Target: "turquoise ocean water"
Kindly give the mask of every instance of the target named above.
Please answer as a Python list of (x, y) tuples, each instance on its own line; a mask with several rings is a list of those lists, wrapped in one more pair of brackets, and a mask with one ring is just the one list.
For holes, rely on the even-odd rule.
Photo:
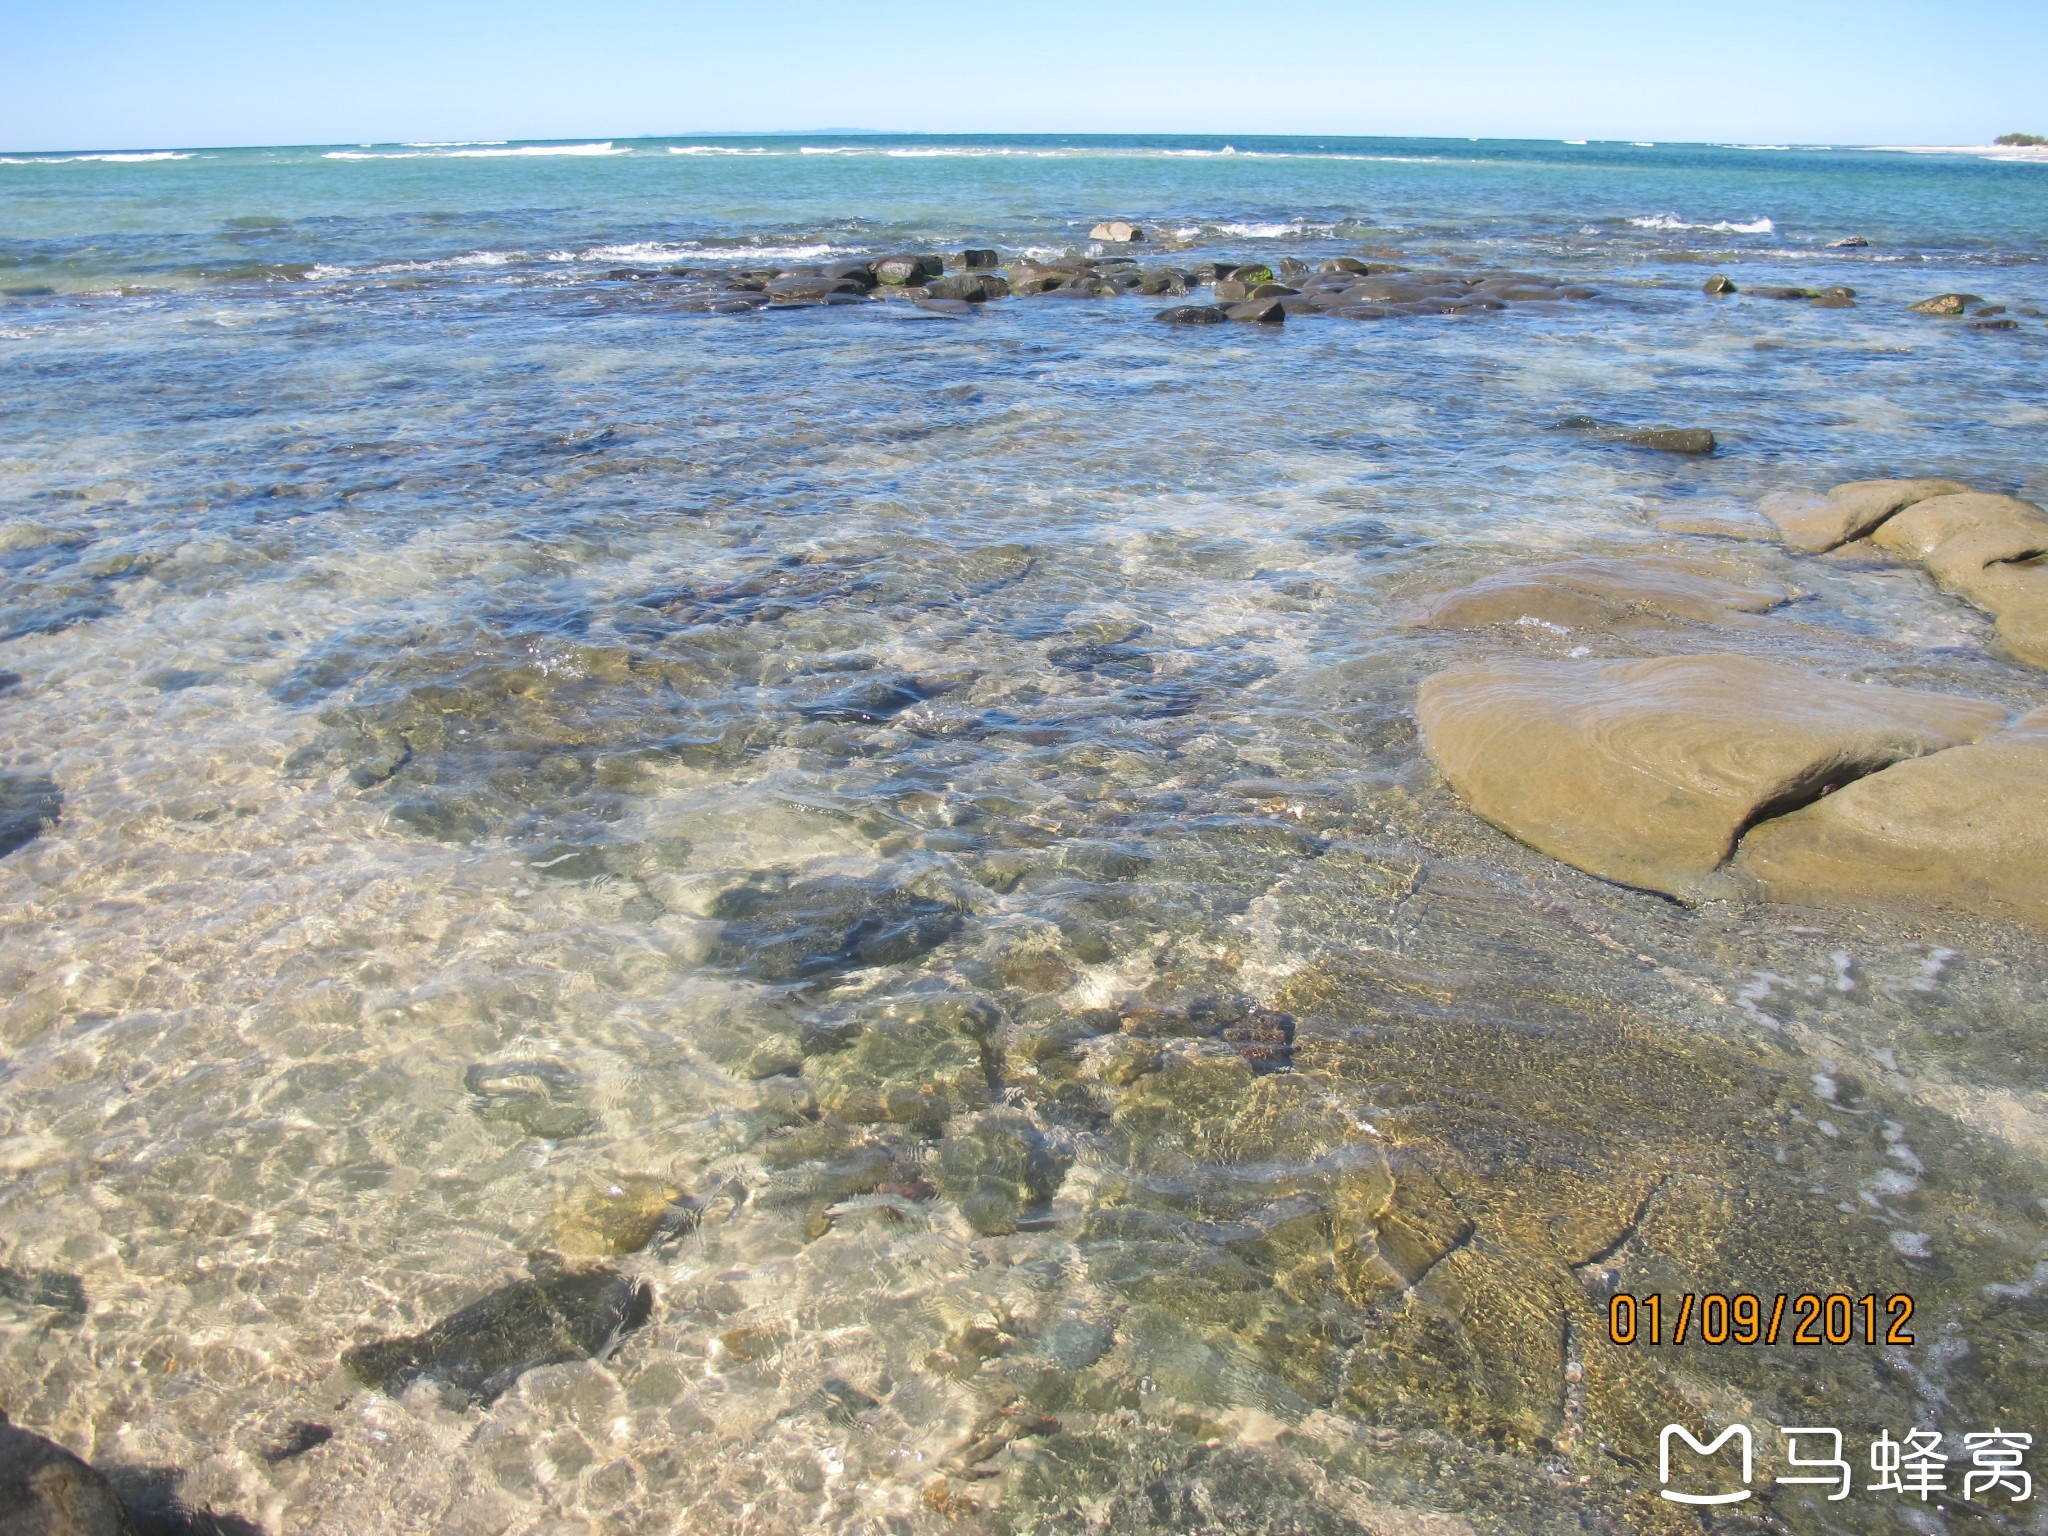
[[(1465, 812), (1426, 763), (1411, 715), (1418, 681), (1474, 654), (1734, 650), (2038, 708), (2048, 688), (1916, 569), (1683, 530), (1740, 525), (1762, 494), (1882, 475), (1940, 474), (2048, 500), (2048, 165), (1838, 148), (1482, 141), (828, 136), (0, 155), (0, 1409), (111, 1466), (174, 1469), (182, 1498), (279, 1532), (1498, 1532), (2038, 1530), (2024, 1510), (1773, 1489), (1711, 1526), (1654, 1496), (1662, 1423), (1838, 1424), (1859, 1448), (1880, 1428), (2046, 1432), (2037, 1292), (2048, 1095), (2039, 937), (1986, 920), (1669, 902), (1543, 860)], [(1144, 264), (1359, 260), (1555, 278), (1594, 296), (1476, 312), (1177, 329), (1151, 317), (1180, 298), (997, 299), (962, 317), (894, 301), (706, 315), (684, 302), (702, 275), (974, 246), (1044, 261), (1128, 253)], [(1769, 625), (1609, 635), (1420, 633), (1407, 622), (1430, 594), (1539, 558), (1654, 553), (1726, 558), (1804, 594)], [(341, 1358), (553, 1268), (537, 1251), (646, 1282), (652, 1313), (599, 1351), (509, 1329), (515, 1374), (466, 1394), (442, 1375), (366, 1384)], [(1614, 1292), (1915, 1295), (1914, 1349), (1619, 1347), (1604, 1336)], [(1712, 457), (1654, 454), (1553, 429), (1568, 416), (1714, 430)], [(1741, 287), (1848, 285), (1853, 308), (1701, 293), (1714, 271)], [(1945, 290), (2001, 307), (1997, 329), (1907, 311)], [(1111, 217), (1151, 237), (1122, 253), (1089, 239)]]

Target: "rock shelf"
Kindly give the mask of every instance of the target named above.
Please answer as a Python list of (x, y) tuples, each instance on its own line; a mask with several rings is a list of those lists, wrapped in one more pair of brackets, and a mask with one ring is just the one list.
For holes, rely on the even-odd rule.
[[(1601, 877), (1691, 901), (1746, 890), (1784, 901), (1908, 900), (2048, 925), (2048, 836), (2037, 810), (2048, 795), (2048, 708), (2008, 724), (2006, 706), (1956, 695), (1840, 681), (1797, 666), (1730, 653), (1614, 661), (1509, 659), (1452, 668), (1424, 682), (1417, 701), (1425, 746), (1452, 788), (1477, 814), (1538, 850)], [(1856, 544), (1923, 565), (1941, 589), (1968, 599), (1994, 616), (2003, 645), (2019, 660), (2048, 667), (2048, 514), (2031, 503), (1944, 478), (1850, 481), (1824, 493), (1767, 496), (1760, 507), (1790, 549), (1814, 555)], [(1697, 623), (1753, 626), (1796, 593), (1789, 585), (1738, 567), (1673, 556), (1569, 560), (1502, 573), (1433, 599), (1410, 625), (1453, 632), (1507, 624), (1611, 634)]]
[(1618, 662), (1509, 660), (1457, 668), (1427, 680), (1417, 708), (1427, 748), (1454, 789), (1482, 817), (1543, 852), (1605, 878), (1687, 899), (1699, 898), (1749, 826), (1903, 760), (1974, 741), (2001, 725), (2006, 711), (1993, 704), (1929, 692), (1840, 682), (1780, 664), (1731, 653)]

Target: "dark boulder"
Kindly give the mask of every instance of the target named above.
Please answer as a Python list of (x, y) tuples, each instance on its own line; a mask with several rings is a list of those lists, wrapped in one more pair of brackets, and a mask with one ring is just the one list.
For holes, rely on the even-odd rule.
[(1717, 439), (1708, 429), (1659, 427), (1645, 428), (1630, 427), (1584, 416), (1574, 416), (1556, 422), (1556, 429), (1580, 432), (1598, 441), (1687, 455), (1707, 455), (1716, 452)]
[(1829, 248), (1841, 249), (1856, 248), (1867, 248), (1871, 242), (1866, 238), (1859, 235), (1853, 235), (1829, 242)]
[(1153, 296), (1184, 296), (1191, 291), (1194, 282), (1190, 273), (1171, 268), (1160, 268), (1141, 273), (1135, 291), (1142, 295)]
[(993, 273), (962, 273), (945, 274), (926, 284), (928, 295), (935, 299), (956, 300), (971, 303), (980, 303), (994, 297), (1001, 297), (1009, 291), (1009, 286), (1002, 277)]
[(918, 297), (913, 304), (919, 310), (937, 315), (960, 316), (974, 313), (977, 306), (969, 300), (938, 297)]
[(863, 290), (874, 287), (876, 280), (869, 261), (862, 260), (847, 260), (827, 264), (820, 269), (823, 276), (835, 278), (858, 285)]
[(767, 283), (764, 291), (771, 302), (779, 304), (824, 302), (833, 295), (846, 294), (864, 297), (866, 286), (845, 277), (797, 274), (781, 276)]
[(994, 269), (1001, 265), (1000, 255), (996, 250), (980, 248), (970, 248), (962, 251), (957, 256), (948, 260), (947, 265), (966, 270)]
[(1724, 274), (1716, 273), (1709, 277), (1703, 285), (1703, 292), (1710, 296), (1720, 297), (1734, 294), (1739, 291), (1736, 284)]
[(1855, 290), (1841, 285), (1831, 285), (1820, 289), (1814, 302), (1816, 307), (1837, 308), (1855, 307)]
[(508, 1389), (522, 1373), (537, 1367), (606, 1356), (624, 1335), (644, 1325), (652, 1312), (652, 1288), (607, 1266), (567, 1267), (536, 1254), (534, 1278), (513, 1282), (454, 1312), (419, 1334), (358, 1345), (343, 1353), (343, 1368), (365, 1385), (396, 1397), (421, 1378), (431, 1380), (467, 1401), (488, 1403)]
[[(922, 283), (926, 277), (939, 275), (927, 267), (927, 258), (914, 254), (898, 254), (880, 258), (873, 263), (870, 269), (877, 285), (906, 286)], [(938, 271), (943, 271), (943, 266), (939, 264)]]
[(1282, 323), (1287, 317), (1283, 298), (1262, 298), (1249, 300), (1227, 306), (1226, 313), (1231, 320), (1270, 324)]
[(1324, 273), (1353, 273), (1362, 275), (1368, 272), (1367, 264), (1355, 258), (1347, 257), (1336, 257), (1323, 262), (1319, 270)]
[(1244, 284), (1249, 289), (1274, 280), (1275, 275), (1271, 267), (1261, 263), (1252, 263), (1235, 267), (1227, 274), (1229, 278)]
[(1217, 279), (1215, 286), (1215, 298), (1218, 303), (1229, 303), (1242, 302), (1250, 297), (1250, 290), (1247, 284), (1232, 278)]
[(1251, 299), (1261, 299), (1285, 297), (1298, 294), (1301, 290), (1278, 282), (1266, 282), (1258, 285), (1250, 290), (1247, 297)]
[(1230, 318), (1221, 308), (1203, 305), (1181, 305), (1160, 310), (1154, 317), (1157, 321), (1168, 324), (1187, 326), (1203, 326), (1225, 323)]

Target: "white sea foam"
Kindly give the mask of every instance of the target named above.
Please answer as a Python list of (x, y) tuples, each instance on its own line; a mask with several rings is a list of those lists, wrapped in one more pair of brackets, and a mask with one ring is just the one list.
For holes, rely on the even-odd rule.
[(604, 156), (630, 153), (630, 149), (617, 147), (610, 141), (571, 145), (532, 145), (504, 148), (476, 148), (451, 150), (448, 155), (452, 158), (579, 156)]
[(347, 161), (388, 160), (419, 158), (478, 158), (572, 156), (585, 157), (632, 153), (629, 149), (615, 147), (610, 141), (601, 143), (570, 145), (533, 145), (513, 147), (435, 148), (415, 147), (386, 151), (359, 149), (326, 152), (322, 158)]
[(1753, 234), (1769, 233), (1775, 230), (1774, 222), (1767, 216), (1746, 222), (1725, 220), (1707, 223), (1684, 221), (1674, 214), (1666, 214), (1632, 217), (1626, 222), (1640, 228), (1667, 231), (1685, 230)]
[(560, 250), (547, 253), (547, 260), (565, 262), (647, 262), (697, 260), (730, 261), (814, 261), (853, 253), (854, 248), (834, 244), (706, 246), (698, 242), (660, 242), (651, 241), (602, 245), (579, 251)]
[(492, 141), (405, 141), (405, 148), (457, 148), (461, 147), (501, 145), (507, 142), (502, 140)]
[(188, 160), (195, 157), (191, 152), (156, 151), (152, 152), (111, 152), (56, 156), (0, 157), (0, 164), (28, 165), (91, 162), (120, 163), (135, 163)]
[(750, 156), (771, 155), (780, 153), (767, 148), (757, 147), (692, 145), (688, 146), (668, 146), (667, 153), (677, 155), (746, 155)]
[(524, 257), (524, 252), (502, 251), (478, 251), (452, 257), (377, 263), (362, 267), (352, 267), (335, 264), (318, 264), (308, 270), (308, 279), (317, 281), (384, 276), (405, 273), (449, 270), (470, 267), (505, 265)]

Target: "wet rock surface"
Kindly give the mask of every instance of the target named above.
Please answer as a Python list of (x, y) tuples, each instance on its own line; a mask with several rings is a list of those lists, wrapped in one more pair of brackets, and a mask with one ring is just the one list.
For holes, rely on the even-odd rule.
[(0, 1414), (0, 1531), (7, 1536), (133, 1536), (136, 1530), (109, 1481), (87, 1463), (47, 1439), (9, 1423)]
[(454, 1312), (418, 1334), (358, 1344), (345, 1352), (341, 1363), (353, 1378), (379, 1391), (396, 1396), (423, 1378), (463, 1400), (488, 1403), (504, 1393), (524, 1373), (541, 1366), (604, 1357), (627, 1334), (645, 1325), (654, 1307), (651, 1287), (605, 1266), (565, 1266), (537, 1261), (533, 1277), (511, 1283)]
[(1586, 559), (1512, 568), (1480, 582), (1428, 600), (1411, 622), (1428, 629), (1467, 630), (1499, 625), (1534, 625), (1562, 631), (1615, 629), (1680, 622), (1729, 624), (1783, 605), (1795, 595), (1793, 588), (1768, 576), (1703, 559), (1678, 556), (1646, 556), (1634, 558)]
[(1559, 429), (1580, 433), (1592, 440), (1691, 456), (1709, 455), (1716, 450), (1717, 442), (1712, 432), (1704, 428), (1634, 427), (1586, 416), (1573, 416), (1556, 423)]
[(1968, 910), (2048, 925), (2048, 822), (2040, 813), (2048, 798), (2048, 710), (2035, 712), (1971, 745), (1959, 746), (1885, 769), (1782, 818), (1759, 825), (1746, 836), (1734, 869), (1757, 880), (1772, 899), (1795, 902), (1834, 902), (1880, 899)]
[(1987, 701), (1839, 682), (1776, 664), (1731, 654), (1626, 662), (1500, 662), (1442, 672), (1424, 684), (1417, 705), (1425, 743), (1452, 786), (1478, 814), (1546, 853), (1608, 878), (1681, 897), (1698, 896), (1750, 825), (1895, 762), (1974, 740), (2002, 723), (2007, 711)]
[(1823, 552), (1868, 534), (1887, 519), (1915, 502), (1968, 490), (1967, 486), (1955, 480), (1935, 479), (1860, 481), (1836, 486), (1822, 498), (1787, 492), (1763, 499), (1761, 510), (1770, 518), (1789, 547), (1806, 552)]

